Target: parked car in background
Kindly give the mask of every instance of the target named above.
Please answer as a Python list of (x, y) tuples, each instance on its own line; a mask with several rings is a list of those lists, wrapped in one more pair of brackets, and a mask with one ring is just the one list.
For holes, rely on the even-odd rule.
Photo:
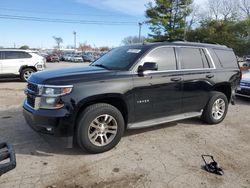
[(250, 71), (248, 70), (244, 70), (246, 71), (242, 71), (242, 78), (240, 82), (240, 84), (237, 89), (236, 94), (238, 96), (246, 97), (250, 98)]
[(23, 81), (27, 81), (31, 75), (31, 74), (35, 72), (44, 70), (46, 67), (46, 62), (45, 58), (37, 54), (27, 50), (6, 49), (0, 49), (0, 76), (2, 77), (6, 77), (19, 76)]
[(47, 62), (59, 62), (60, 60), (59, 56), (55, 54), (51, 54), (47, 56), (46, 59)]
[(95, 61), (95, 59), (92, 55), (88, 54), (84, 54), (83, 56), (82, 54), (83, 61), (86, 62), (91, 62)]
[(76, 55), (72, 55), (70, 58), (70, 61), (75, 62), (83, 62), (83, 59), (81, 55), (75, 54)]

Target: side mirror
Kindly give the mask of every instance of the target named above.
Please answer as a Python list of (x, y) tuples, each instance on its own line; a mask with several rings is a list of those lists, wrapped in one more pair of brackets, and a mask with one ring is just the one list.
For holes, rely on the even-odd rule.
[(157, 71), (158, 70), (158, 66), (157, 63), (151, 62), (145, 62), (144, 64), (139, 66), (138, 68), (138, 72), (142, 73), (142, 72), (151, 70), (152, 71)]

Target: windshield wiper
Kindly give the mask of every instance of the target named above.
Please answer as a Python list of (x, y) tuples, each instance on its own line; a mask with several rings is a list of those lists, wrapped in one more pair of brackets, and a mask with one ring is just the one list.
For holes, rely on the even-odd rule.
[(91, 66), (93, 66), (99, 67), (109, 70), (111, 69), (106, 66), (101, 64), (95, 64)]

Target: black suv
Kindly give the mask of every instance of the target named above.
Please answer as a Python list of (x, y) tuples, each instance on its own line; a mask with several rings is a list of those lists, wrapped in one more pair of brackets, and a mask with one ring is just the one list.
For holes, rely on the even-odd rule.
[(61, 136), (73, 136), (80, 147), (92, 153), (98, 153), (106, 151), (114, 147), (120, 140), (125, 129), (136, 129), (178, 120), (199, 116), (208, 124), (218, 124), (225, 118), (229, 102), (233, 100), (234, 92), (240, 79), (240, 72), (234, 52), (225, 46), (209, 44), (182, 42), (164, 42), (160, 43), (140, 44), (115, 48), (87, 67), (55, 70), (41, 72), (33, 74), (28, 81), (26, 92), (27, 96), (23, 106), (25, 119), (32, 128), (39, 132)]

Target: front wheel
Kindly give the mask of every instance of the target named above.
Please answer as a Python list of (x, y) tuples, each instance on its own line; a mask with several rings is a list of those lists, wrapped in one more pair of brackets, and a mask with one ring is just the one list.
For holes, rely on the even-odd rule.
[(27, 81), (31, 75), (32, 74), (36, 71), (35, 70), (31, 68), (24, 68), (26, 69), (22, 70), (20, 76), (22, 81), (28, 82)]
[(228, 100), (224, 93), (218, 92), (211, 92), (211, 97), (206, 107), (203, 112), (202, 117), (202, 118), (206, 123), (213, 124), (217, 124), (223, 121), (227, 113), (228, 107)]
[(76, 134), (76, 139), (79, 146), (84, 149), (91, 153), (101, 153), (109, 150), (116, 146), (120, 140), (123, 134), (124, 130), (124, 121), (123, 117), (121, 113), (118, 109), (111, 105), (104, 103), (98, 103), (88, 107), (83, 111), (79, 117), (77, 125)]

